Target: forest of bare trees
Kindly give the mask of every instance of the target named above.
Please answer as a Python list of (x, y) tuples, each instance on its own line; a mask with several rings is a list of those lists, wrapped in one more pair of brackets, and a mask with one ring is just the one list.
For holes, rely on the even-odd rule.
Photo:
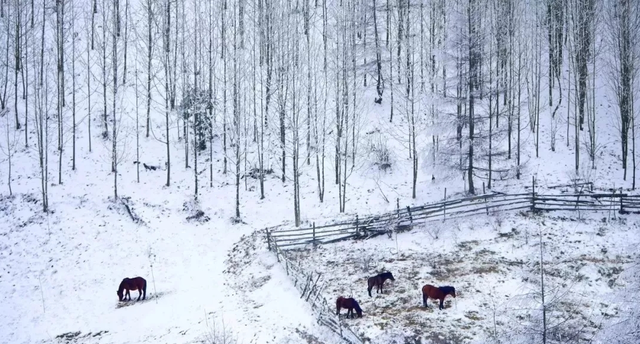
[[(162, 176), (162, 189), (188, 188), (196, 202), (217, 192), (214, 180), (233, 185), (234, 220), (241, 223), (245, 212), (243, 199), (287, 198), (292, 203), (287, 217), (300, 227), (311, 199), (343, 213), (353, 211), (353, 179), (360, 175), (395, 172), (396, 184), (414, 199), (419, 196), (421, 183), (448, 172), (472, 195), (494, 187), (506, 180), (523, 179), (529, 161), (539, 158), (554, 162), (571, 154), (572, 180), (588, 179), (603, 155), (610, 157), (628, 189), (636, 189), (636, 100), (640, 92), (640, 1), (628, 0), (216, 0), (0, 0), (0, 158), (3, 193), (14, 194), (15, 163), (26, 155), (34, 169), (27, 178), (38, 191), (43, 213), (54, 210), (48, 193), (58, 185), (74, 182), (73, 174), (88, 168), (108, 175), (114, 201), (128, 193), (123, 179), (135, 180), (124, 172), (136, 170), (135, 182), (142, 183), (141, 166)], [(544, 290), (544, 252), (541, 232), (540, 246), (542, 325), (531, 330), (547, 343), (547, 328), (558, 325)], [(640, 326), (635, 308), (626, 313), (632, 321), (621, 330), (620, 343), (638, 343)], [(271, 194), (269, 185), (282, 184), (286, 196)], [(100, 161), (100, 169), (80, 161)], [(181, 185), (184, 175), (189, 175), (189, 185)]]
[[(216, 174), (229, 175), (235, 185), (235, 215), (242, 218), (241, 197), (247, 197), (247, 175), (259, 181), (259, 199), (270, 198), (265, 183), (291, 183), (293, 218), (298, 225), (305, 210), (300, 193), (304, 185), (313, 184), (319, 201), (324, 202), (326, 189), (334, 189), (339, 196), (335, 207), (343, 213), (349, 208), (350, 178), (373, 162), (386, 171), (394, 162), (411, 161), (408, 181), (415, 199), (420, 181), (434, 177), (424, 172), (427, 167), (442, 167), (460, 175), (471, 195), (484, 183), (489, 188), (501, 180), (521, 177), (527, 161), (525, 152), (535, 152), (535, 157), (552, 156), (563, 142), (575, 158), (575, 176), (585, 174), (584, 168), (595, 168), (603, 147), (600, 129), (612, 125), (617, 129), (618, 161), (630, 188), (636, 188), (635, 120), (640, 48), (640, 5), (636, 1), (568, 0), (523, 1), (507, 0), (303, 0), (287, 1), (235, 0), (207, 1), (199, 0), (89, 1), (0, 0), (0, 97), (2, 161), (11, 172), (15, 156), (26, 149), (37, 159), (43, 210), (47, 212), (49, 185), (65, 183), (82, 155), (97, 149), (108, 153), (113, 179), (113, 197), (118, 198), (119, 172), (124, 163), (140, 160), (140, 146), (162, 148), (164, 157), (157, 165), (166, 175), (166, 187), (172, 186), (175, 169), (192, 169), (194, 199), (212, 185)], [(607, 108), (601, 105), (608, 99), (614, 100)]]

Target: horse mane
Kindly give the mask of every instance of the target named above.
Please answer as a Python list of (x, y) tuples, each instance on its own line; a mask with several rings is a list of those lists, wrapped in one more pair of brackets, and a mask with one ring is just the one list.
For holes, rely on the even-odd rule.
[(390, 277), (392, 275), (391, 272), (387, 271), (382, 273), (381, 273), (377, 276), (382, 277)]
[(443, 293), (448, 294), (452, 292), (455, 292), (455, 288), (452, 286), (441, 286), (443, 287), (438, 287)]

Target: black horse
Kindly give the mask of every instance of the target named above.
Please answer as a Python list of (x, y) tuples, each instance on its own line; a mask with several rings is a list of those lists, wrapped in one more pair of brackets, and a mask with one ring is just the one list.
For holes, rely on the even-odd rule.
[(146, 293), (147, 283), (145, 279), (141, 277), (136, 277), (134, 278), (124, 278), (118, 288), (117, 293), (120, 301), (126, 301), (127, 296), (129, 300), (131, 300), (130, 291), (133, 290), (138, 290), (139, 294), (138, 301), (142, 298), (143, 301), (146, 297)]
[(371, 291), (375, 285), (377, 287), (376, 291), (378, 293), (382, 292), (382, 288), (385, 281), (388, 279), (392, 281), (396, 281), (391, 272), (384, 272), (368, 279), (368, 293), (371, 298)]
[(354, 315), (353, 312), (354, 308), (356, 312), (358, 316), (358, 317), (362, 317), (362, 310), (356, 300), (352, 298), (345, 298), (341, 296), (339, 297), (338, 297), (336, 301), (337, 315), (340, 315), (340, 311), (342, 307), (347, 309), (347, 317), (352, 317), (352, 319)]

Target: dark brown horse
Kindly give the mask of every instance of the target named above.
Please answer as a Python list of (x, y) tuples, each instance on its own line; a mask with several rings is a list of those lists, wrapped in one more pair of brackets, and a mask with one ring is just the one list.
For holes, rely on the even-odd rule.
[(342, 307), (347, 309), (347, 317), (351, 316), (352, 318), (353, 316), (353, 309), (355, 309), (358, 316), (358, 317), (362, 317), (362, 310), (356, 300), (352, 298), (345, 298), (341, 296), (339, 297), (338, 297), (336, 301), (337, 315), (340, 315), (340, 311)]
[(371, 298), (371, 291), (374, 286), (378, 288), (376, 290), (378, 294), (379, 293), (382, 292), (382, 288), (385, 281), (388, 279), (392, 281), (396, 281), (395, 280), (391, 272), (384, 272), (368, 279), (368, 293)]
[(444, 300), (447, 295), (451, 295), (455, 298), (456, 297), (455, 288), (451, 286), (436, 287), (428, 284), (423, 286), (422, 290), (423, 298), (423, 305), (428, 308), (428, 298), (440, 300), (439, 308), (440, 310), (444, 308), (443, 304)]
[[(145, 279), (141, 277), (137, 277), (133, 278), (124, 278), (120, 284), (117, 293), (120, 301), (126, 300), (127, 295), (130, 301), (131, 300), (130, 291), (133, 290), (138, 290), (139, 294), (137, 301), (139, 301), (142, 296), (143, 301), (146, 297), (146, 291), (147, 283)], [(127, 291), (123, 296), (123, 291)]]

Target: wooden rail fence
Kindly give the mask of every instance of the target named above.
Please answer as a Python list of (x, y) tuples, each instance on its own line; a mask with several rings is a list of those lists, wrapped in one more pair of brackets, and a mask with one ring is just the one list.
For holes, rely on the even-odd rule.
[(515, 194), (494, 193), (458, 199), (447, 199), (445, 190), (444, 201), (411, 207), (400, 208), (398, 204), (396, 211), (362, 217), (356, 214), (353, 220), (332, 222), (318, 226), (314, 223), (308, 228), (287, 228), (283, 225), (264, 229), (269, 249), (274, 252), (303, 298), (310, 303), (316, 314), (318, 322), (339, 335), (345, 342), (353, 344), (363, 344), (363, 340), (335, 315), (333, 307), (322, 294), (326, 285), (320, 273), (306, 271), (288, 257), (287, 250), (293, 248), (309, 245), (327, 244), (350, 239), (360, 238), (365, 239), (385, 234), (390, 235), (393, 231), (400, 232), (412, 229), (416, 225), (436, 220), (442, 220), (500, 212), (526, 211), (534, 213), (560, 211), (583, 212), (606, 211), (610, 217), (619, 214), (640, 213), (640, 195), (630, 195), (614, 190), (610, 193), (593, 193), (593, 184), (588, 192), (569, 194), (540, 195), (536, 193), (535, 180), (530, 188), (531, 192)]
[(334, 313), (335, 309), (332, 305), (323, 295), (324, 288), (326, 284), (323, 279), (321, 273), (306, 271), (296, 263), (289, 259), (286, 251), (281, 249), (275, 240), (271, 249), (276, 255), (277, 259), (284, 267), (287, 274), (301, 294), (300, 298), (305, 300), (312, 306), (318, 322), (340, 336), (346, 343), (355, 344), (361, 344), (365, 341), (349, 328), (349, 326), (340, 320), (338, 316)]
[(265, 229), (267, 242), (270, 248), (276, 244), (281, 249), (288, 249), (308, 245), (326, 244), (351, 239), (365, 239), (385, 234), (391, 235), (393, 231), (402, 232), (429, 221), (440, 220), (500, 212), (524, 211), (536, 213), (543, 212), (562, 211), (581, 212), (605, 211), (614, 216), (617, 214), (640, 213), (640, 195), (631, 195), (620, 192), (604, 193), (594, 193), (584, 192), (572, 194), (539, 195), (533, 187), (532, 192), (515, 194), (494, 193), (458, 199), (451, 199), (418, 206), (402, 208), (398, 207), (396, 211), (363, 217), (356, 216), (351, 220), (317, 225), (313, 223), (310, 227), (296, 228), (287, 228), (282, 225)]

